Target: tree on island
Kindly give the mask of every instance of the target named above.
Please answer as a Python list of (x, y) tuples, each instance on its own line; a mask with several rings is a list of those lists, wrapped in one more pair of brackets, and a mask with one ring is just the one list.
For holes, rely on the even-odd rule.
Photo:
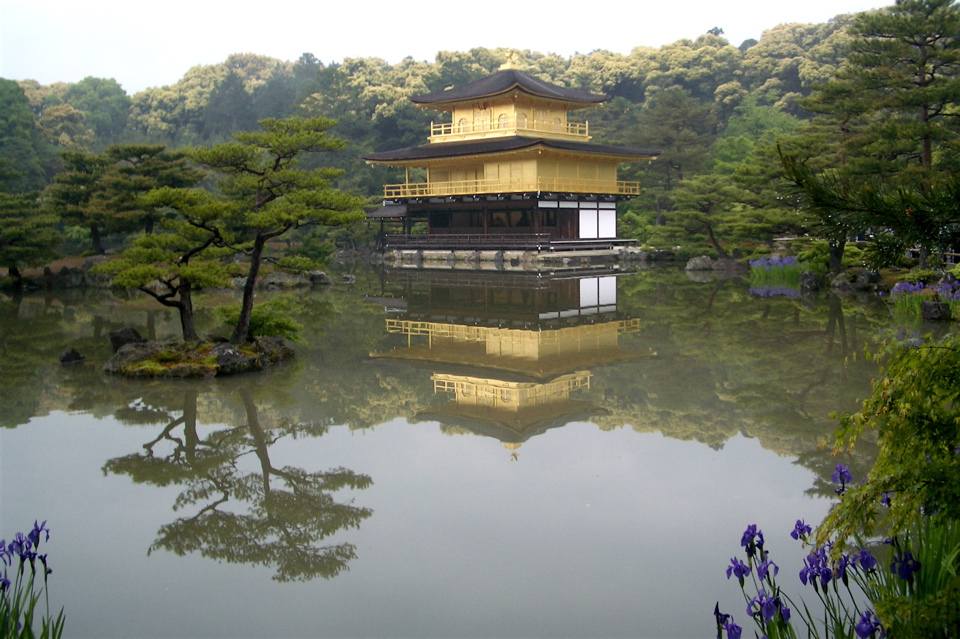
[(230, 339), (231, 343), (238, 344), (248, 340), (256, 282), (265, 259), (286, 267), (302, 269), (316, 267), (312, 260), (301, 258), (274, 258), (266, 254), (268, 243), (294, 230), (318, 225), (339, 226), (364, 219), (363, 199), (340, 192), (332, 187), (331, 180), (343, 174), (342, 170), (324, 167), (310, 170), (298, 169), (298, 160), (303, 153), (333, 152), (344, 148), (344, 141), (326, 135), (336, 121), (320, 117), (303, 118), (293, 117), (284, 119), (267, 119), (260, 122), (263, 131), (238, 133), (235, 142), (195, 150), (191, 156), (202, 165), (220, 174), (219, 189), (224, 198), (223, 205), (230, 213), (229, 221), (236, 225), (237, 242), (229, 245), (243, 253), (249, 259), (239, 317)]
[(225, 225), (223, 205), (203, 190), (175, 189), (167, 187), (147, 193), (142, 199), (143, 205), (177, 211), (177, 216), (160, 220), (159, 232), (141, 236), (117, 259), (98, 265), (97, 271), (114, 274), (114, 285), (137, 288), (165, 306), (176, 309), (179, 314), (183, 341), (198, 341), (194, 318), (193, 292), (198, 288), (222, 286), (228, 282), (229, 273), (221, 258), (234, 253), (224, 245), (228, 241), (221, 233)]
[(192, 293), (197, 287), (222, 285), (230, 273), (222, 258), (239, 253), (247, 258), (244, 265), (229, 265), (245, 279), (239, 315), (229, 341), (237, 345), (249, 341), (256, 282), (265, 261), (281, 267), (304, 270), (321, 266), (313, 259), (268, 253), (268, 244), (295, 230), (319, 225), (338, 226), (363, 219), (362, 200), (334, 189), (330, 181), (343, 173), (339, 169), (325, 168), (306, 170), (298, 168), (298, 161), (304, 153), (332, 152), (341, 149), (345, 143), (326, 134), (336, 122), (322, 117), (261, 120), (262, 131), (235, 134), (236, 142), (191, 151), (192, 159), (219, 174), (218, 193), (212, 194), (197, 188), (160, 188), (149, 193), (139, 200), (148, 206), (168, 211), (172, 217), (161, 221), (165, 232), (139, 238), (119, 259), (101, 268), (114, 273), (118, 284), (136, 287), (168, 306), (176, 308), (180, 313), (184, 340), (197, 340), (193, 319)]

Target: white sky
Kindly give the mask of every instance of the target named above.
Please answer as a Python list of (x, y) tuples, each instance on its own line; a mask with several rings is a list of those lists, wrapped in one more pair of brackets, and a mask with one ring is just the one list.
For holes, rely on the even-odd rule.
[(279, 0), (274, 2), (150, 0), (0, 0), (0, 77), (17, 80), (34, 79), (45, 85), (56, 81), (75, 82), (87, 76), (115, 78), (130, 95), (146, 87), (174, 84), (192, 65), (221, 63), (231, 53), (254, 53), (291, 61), (308, 51), (325, 63), (352, 57), (381, 57), (393, 64), (408, 56), (432, 62), (438, 50), (465, 51), (477, 47), (511, 47), (567, 56), (603, 49), (625, 54), (637, 46), (659, 47), (682, 38), (693, 38), (718, 25), (734, 47), (779, 24), (825, 22), (836, 15), (892, 5), (894, 0), (681, 0), (596, 0), (592, 2), (540, 2), (442, 3), (417, 0)]

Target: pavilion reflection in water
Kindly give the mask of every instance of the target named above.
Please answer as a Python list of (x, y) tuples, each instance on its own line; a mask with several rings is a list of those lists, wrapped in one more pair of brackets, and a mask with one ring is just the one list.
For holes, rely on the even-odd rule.
[(384, 287), (394, 296), (380, 300), (398, 314), (386, 320), (387, 332), (400, 338), (396, 347), (372, 356), (431, 365), (434, 393), (452, 395), (450, 402), (418, 410), (417, 419), (436, 421), (500, 440), (509, 450), (516, 450), (523, 442), (547, 430), (607, 413), (603, 407), (576, 397), (589, 391), (593, 369), (611, 363), (652, 356), (650, 352), (621, 349), (620, 336), (641, 331), (640, 318), (624, 316), (617, 307), (617, 276), (612, 271), (575, 276), (554, 277), (537, 274), (390, 271)]

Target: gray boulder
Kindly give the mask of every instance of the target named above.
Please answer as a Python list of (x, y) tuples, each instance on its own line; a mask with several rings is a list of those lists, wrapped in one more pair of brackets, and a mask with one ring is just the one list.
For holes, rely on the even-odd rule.
[(707, 256), (698, 256), (690, 259), (685, 266), (685, 270), (690, 271), (702, 271), (713, 270), (713, 260)]
[(821, 277), (816, 272), (809, 270), (802, 272), (799, 277), (799, 281), (801, 290), (809, 292), (818, 291), (821, 287)]
[(83, 362), (86, 358), (74, 348), (71, 348), (66, 350), (60, 355), (59, 360), (60, 363), (65, 365)]
[(734, 259), (717, 259), (712, 266), (713, 270), (725, 273), (741, 275), (749, 272), (749, 266), (741, 261)]
[(872, 290), (881, 282), (882, 278), (878, 271), (867, 269), (862, 269), (857, 273), (856, 278), (853, 284), (857, 290)]
[(113, 352), (116, 353), (125, 345), (131, 343), (142, 344), (148, 341), (143, 338), (135, 328), (131, 327), (125, 327), (111, 332), (108, 335)]
[(259, 358), (252, 357), (243, 353), (230, 343), (218, 343), (210, 350), (210, 354), (216, 357), (217, 371), (217, 375), (230, 375), (261, 370), (263, 365)]
[(309, 271), (308, 276), (309, 280), (312, 285), (330, 285), (333, 283), (332, 280), (325, 272), (317, 270), (312, 270), (314, 271)]
[(928, 320), (948, 320), (952, 319), (949, 303), (930, 301), (923, 301), (921, 304), (921, 311), (923, 319)]
[(254, 339), (254, 344), (257, 350), (262, 364), (264, 365), (277, 363), (295, 355), (294, 351), (283, 338), (274, 336), (262, 336)]

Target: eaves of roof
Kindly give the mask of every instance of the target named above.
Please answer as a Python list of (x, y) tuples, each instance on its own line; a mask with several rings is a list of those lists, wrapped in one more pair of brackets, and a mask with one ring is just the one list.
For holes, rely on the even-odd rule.
[(583, 104), (584, 106), (597, 105), (608, 100), (610, 96), (561, 87), (533, 77), (514, 69), (498, 71), (482, 79), (442, 91), (420, 96), (414, 96), (409, 99), (416, 104), (427, 107), (437, 107), (445, 104), (483, 99), (505, 94), (515, 90), (546, 99)]
[(628, 161), (654, 158), (661, 154), (661, 150), (645, 149), (541, 138), (533, 138), (522, 136), (510, 136), (480, 140), (471, 140), (430, 144), (359, 156), (367, 162), (389, 164), (394, 162), (405, 163), (418, 161), (483, 155), (519, 151), (538, 147), (560, 151), (602, 156), (614, 156)]

